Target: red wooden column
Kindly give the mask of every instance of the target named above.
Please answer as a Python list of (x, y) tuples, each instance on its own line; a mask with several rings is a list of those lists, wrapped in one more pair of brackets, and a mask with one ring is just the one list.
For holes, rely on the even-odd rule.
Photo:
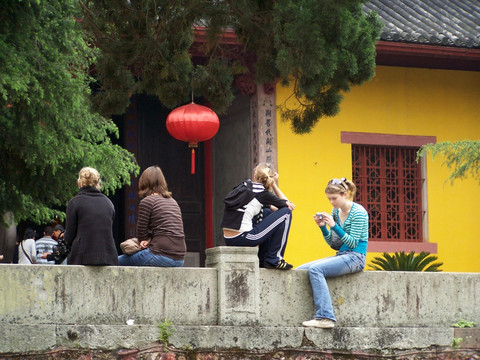
[(213, 220), (213, 173), (212, 144), (212, 140), (208, 140), (204, 142), (204, 171), (205, 183), (204, 187), (205, 195), (205, 243), (206, 249), (212, 248), (214, 246), (214, 242), (213, 237), (214, 237)]

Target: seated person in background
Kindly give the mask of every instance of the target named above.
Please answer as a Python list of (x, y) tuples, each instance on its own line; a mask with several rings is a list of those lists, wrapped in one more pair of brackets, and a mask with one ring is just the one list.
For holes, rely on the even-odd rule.
[(186, 252), (186, 247), (182, 216), (180, 208), (169, 192), (166, 180), (160, 167), (156, 166), (151, 166), (144, 171), (140, 177), (139, 182), (139, 196), (143, 198), (140, 202), (138, 209), (137, 228), (137, 237), (140, 242), (141, 250), (130, 255), (124, 254), (118, 257), (119, 265), (135, 266), (179, 267), (183, 266)]
[(53, 247), (57, 245), (57, 241), (52, 238), (53, 230), (52, 226), (46, 226), (43, 233), (43, 237), (36, 241), (36, 264), (55, 264), (54, 260), (50, 261), (43, 258), (43, 253), (53, 253)]
[(55, 261), (55, 264), (60, 264), (64, 263), (70, 249), (66, 244), (63, 237), (65, 230), (62, 225), (58, 224), (53, 229), (52, 238), (57, 241), (57, 245), (53, 248), (53, 253), (44, 253), (42, 256), (43, 259), (47, 259), (49, 261)]
[(282, 270), (290, 270), (293, 266), (285, 261), (283, 257), (287, 243), (291, 220), (292, 211), (295, 207), (293, 203), (289, 201), (276, 184), (278, 175), (270, 164), (262, 163), (254, 168), (253, 181), (247, 180), (235, 187), (224, 199), (225, 207), (221, 225), (223, 229), (226, 246), (243, 246), (252, 247), (259, 246), (259, 257), (260, 267)]
[(78, 194), (69, 201), (66, 210), (66, 229), (64, 237), (66, 243), (71, 249), (66, 260), (68, 265), (92, 265), (96, 266), (107, 265), (118, 265), (118, 255), (113, 236), (113, 224), (115, 216), (115, 210), (112, 201), (100, 191), (101, 187), (101, 181), (99, 172), (95, 169), (90, 167), (85, 167), (80, 170), (78, 177), (77, 184), (79, 189)]
[(21, 240), (18, 246), (18, 264), (35, 264), (37, 259), (36, 256), (36, 247), (35, 240), (36, 234), (35, 230), (31, 229), (32, 228), (27, 228), (24, 233), (23, 240)]

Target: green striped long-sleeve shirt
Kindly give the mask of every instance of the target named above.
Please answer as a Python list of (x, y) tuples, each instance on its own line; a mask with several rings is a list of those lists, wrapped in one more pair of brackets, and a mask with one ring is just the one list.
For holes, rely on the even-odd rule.
[(339, 250), (339, 252), (344, 251), (353, 251), (365, 254), (367, 252), (369, 220), (368, 213), (362, 205), (354, 202), (348, 216), (343, 224), (340, 221), (338, 213), (338, 209), (333, 209), (331, 214), (336, 221), (336, 225), (328, 231), (326, 225), (321, 229), (326, 242), (330, 245), (331, 235), (331, 231), (335, 231), (339, 236), (343, 242), (343, 244)]

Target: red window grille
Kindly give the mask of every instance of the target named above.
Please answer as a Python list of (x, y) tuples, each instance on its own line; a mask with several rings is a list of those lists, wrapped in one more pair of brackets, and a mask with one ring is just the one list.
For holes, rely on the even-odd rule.
[(421, 166), (416, 160), (416, 153), (418, 149), (414, 147), (398, 147), (363, 145), (352, 145), (353, 180), (357, 187), (356, 201), (363, 205), (369, 213), (370, 241), (409, 242), (423, 242), (422, 222), (423, 218), (422, 197), (422, 188), (424, 180), (421, 175)]

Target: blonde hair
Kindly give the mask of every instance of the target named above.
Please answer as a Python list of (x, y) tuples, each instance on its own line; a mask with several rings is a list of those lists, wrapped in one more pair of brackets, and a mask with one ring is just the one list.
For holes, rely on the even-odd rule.
[(259, 163), (254, 169), (254, 180), (261, 183), (267, 190), (271, 190), (272, 187), (274, 183), (274, 177), (276, 172), (274, 168), (271, 164), (267, 163)]
[(84, 186), (91, 186), (97, 188), (99, 191), (101, 187), (101, 181), (99, 172), (95, 169), (91, 167), (85, 167), (80, 170), (79, 174), (78, 179), (77, 181), (81, 184), (82, 188)]
[(144, 170), (139, 180), (139, 191), (138, 193), (140, 197), (145, 197), (155, 193), (159, 194), (165, 198), (170, 198), (172, 193), (168, 191), (167, 183), (161, 168), (158, 166), (151, 166)]
[(347, 178), (342, 178), (340, 179), (333, 179), (329, 181), (325, 190), (326, 195), (327, 194), (342, 194), (347, 193), (348, 197), (348, 199), (353, 201), (354, 198), (357, 190), (356, 186), (352, 181), (345, 179)]

